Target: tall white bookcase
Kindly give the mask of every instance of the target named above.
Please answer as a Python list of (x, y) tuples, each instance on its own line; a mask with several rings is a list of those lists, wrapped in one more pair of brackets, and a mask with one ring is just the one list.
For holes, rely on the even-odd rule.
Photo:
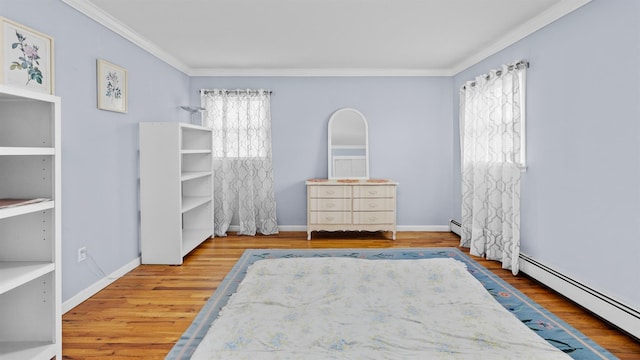
[(166, 122), (140, 122), (140, 196), (141, 218), (141, 260), (143, 264), (182, 264), (183, 257), (204, 241), (213, 236), (213, 182), (212, 129), (184, 123)]
[[(42, 359), (61, 358), (62, 341), (61, 320), (61, 200), (60, 109), (61, 101), (59, 97), (6, 86), (0, 84), (0, 200), (0, 295), (0, 359)], [(32, 200), (20, 203), (15, 199)]]

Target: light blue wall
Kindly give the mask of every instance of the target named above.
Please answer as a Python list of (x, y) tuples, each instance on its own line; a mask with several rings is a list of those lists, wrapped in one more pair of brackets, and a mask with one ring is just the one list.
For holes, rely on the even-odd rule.
[(452, 215), (451, 201), (452, 193), (452, 106), (451, 101), (452, 81), (450, 77), (194, 77), (191, 81), (192, 104), (200, 104), (198, 89), (225, 88), (264, 88), (272, 90), (272, 130), (274, 175), (278, 221), (280, 225), (306, 225), (306, 190), (304, 184), (305, 179), (327, 177), (327, 126), (330, 115), (339, 108), (352, 107), (361, 111), (368, 121), (370, 150), (370, 174), (372, 178), (388, 178), (398, 181), (397, 220), (399, 226), (420, 226), (447, 225)]
[[(189, 121), (189, 116), (177, 106), (198, 103), (198, 88), (268, 88), (274, 91), (272, 105), (275, 178), (279, 225), (305, 225), (304, 179), (327, 176), (326, 127), (330, 113), (343, 106), (361, 109), (370, 123), (371, 175), (399, 180), (398, 223), (402, 226), (445, 225), (450, 217), (459, 217), (460, 192), (458, 127), (457, 120), (458, 88), (464, 81), (506, 62), (526, 57), (531, 63), (528, 79), (528, 141), (529, 171), (523, 176), (522, 203), (523, 251), (579, 280), (640, 309), (640, 285), (629, 281), (628, 274), (637, 274), (640, 228), (640, 88), (640, 3), (635, 0), (597, 0), (452, 78), (417, 77), (381, 78), (353, 77), (303, 77), (195, 78), (191, 79), (57, 0), (2, 1), (0, 14), (55, 37), (56, 94), (62, 96), (63, 166), (63, 297), (65, 301), (104, 277), (100, 270), (110, 274), (139, 256), (137, 124), (141, 121)], [(101, 57), (129, 69), (129, 114), (122, 114), (96, 110), (95, 60)], [(86, 246), (92, 259), (76, 264), (76, 251), (79, 246)]]
[[(198, 103), (197, 89), (212, 87), (262, 87), (274, 90), (272, 111), (276, 192), (280, 225), (306, 225), (304, 179), (327, 176), (326, 125), (331, 113), (341, 107), (357, 107), (367, 116), (370, 128), (371, 176), (391, 178), (400, 182), (398, 197), (398, 225), (445, 225), (451, 217), (452, 170), (451, 131), (451, 78), (263, 78), (190, 78), (57, 0), (23, 0), (2, 3), (1, 15), (50, 35), (55, 39), (56, 95), (62, 96), (63, 214), (62, 268), (63, 272), (63, 301), (70, 299), (110, 273), (124, 266), (139, 256), (138, 173), (138, 123), (142, 121), (189, 121), (189, 115), (177, 106)], [(99, 57), (128, 69), (129, 91), (129, 110), (126, 115), (96, 109), (96, 86), (95, 63)], [(81, 263), (76, 262), (77, 248), (87, 246), (89, 259)]]
[[(91, 20), (58, 0), (31, 0), (2, 1), (0, 15), (55, 37), (55, 94), (62, 97), (62, 250), (63, 302), (104, 277), (99, 268), (108, 274), (122, 267), (139, 256), (138, 215), (138, 135), (137, 124), (141, 121), (189, 121), (188, 114), (177, 107), (188, 103), (189, 78), (143, 50)], [(128, 69), (129, 86), (129, 112), (125, 114), (97, 110), (96, 104), (96, 61), (99, 57)], [(76, 263), (77, 248), (81, 246), (86, 246), (90, 257), (86, 262)]]
[[(456, 76), (454, 80), (454, 132), (458, 132), (458, 89), (462, 83), (503, 63), (526, 58), (532, 63), (527, 75), (527, 149), (529, 170), (523, 174), (521, 194), (522, 252), (610, 296), (640, 309), (640, 282), (636, 281), (640, 251), (640, 0), (596, 0)], [(459, 142), (454, 141), (455, 165), (454, 210), (458, 219), (460, 212), (460, 181)]]

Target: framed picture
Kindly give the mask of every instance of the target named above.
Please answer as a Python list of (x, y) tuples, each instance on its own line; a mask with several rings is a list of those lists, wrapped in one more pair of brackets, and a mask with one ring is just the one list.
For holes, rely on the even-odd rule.
[(99, 59), (97, 61), (97, 96), (98, 108), (104, 110), (127, 113), (127, 73), (126, 69), (112, 63)]
[(0, 52), (0, 83), (32, 90), (49, 94), (54, 94), (54, 73), (53, 38), (42, 33), (0, 16), (0, 37), (1, 41)]

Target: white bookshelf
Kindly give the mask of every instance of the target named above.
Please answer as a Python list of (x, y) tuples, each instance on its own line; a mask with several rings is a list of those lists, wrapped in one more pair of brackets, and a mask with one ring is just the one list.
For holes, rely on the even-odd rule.
[(140, 124), (140, 184), (141, 230), (141, 259), (143, 264), (182, 264), (184, 256), (213, 235), (213, 189), (212, 134), (211, 129), (185, 123), (163, 122), (146, 122)]
[(34, 203), (0, 207), (0, 360), (15, 359), (42, 359), (61, 358), (62, 341), (61, 320), (61, 193), (60, 172), (61, 166), (60, 141), (61, 101), (59, 97), (6, 86), (0, 84), (0, 199), (39, 199)]

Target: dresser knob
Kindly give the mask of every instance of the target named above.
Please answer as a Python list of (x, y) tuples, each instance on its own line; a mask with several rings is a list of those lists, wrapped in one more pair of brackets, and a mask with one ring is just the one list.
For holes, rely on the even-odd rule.
[(369, 194), (373, 195), (377, 194), (377, 191), (375, 190), (369, 190)]
[(376, 208), (377, 206), (378, 205), (374, 203), (370, 203), (369, 206), (371, 208)]
[(333, 216), (327, 216), (326, 219), (327, 221), (331, 221), (335, 219), (334, 218)]
[(334, 194), (334, 191), (332, 190), (327, 190), (327, 192), (326, 193), (330, 195)]
[(333, 203), (327, 203), (327, 205), (325, 205), (329, 208), (331, 208), (335, 207), (335, 204)]

